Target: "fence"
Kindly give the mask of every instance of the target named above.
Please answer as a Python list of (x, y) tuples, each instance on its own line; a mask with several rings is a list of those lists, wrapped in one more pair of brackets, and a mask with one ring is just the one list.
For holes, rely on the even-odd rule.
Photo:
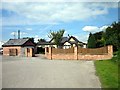
[(80, 48), (76, 47), (68, 49), (58, 49), (50, 47), (45, 48), (45, 56), (49, 59), (58, 59), (73, 60), (82, 60), (80, 59), (85, 60), (95, 60), (108, 59), (112, 58), (113, 54), (113, 48), (110, 44), (109, 46), (107, 46), (99, 48), (92, 49), (84, 48)]

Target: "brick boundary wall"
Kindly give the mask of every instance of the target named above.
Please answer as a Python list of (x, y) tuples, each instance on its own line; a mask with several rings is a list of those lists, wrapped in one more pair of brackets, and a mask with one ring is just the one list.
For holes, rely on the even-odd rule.
[(53, 60), (51, 59), (55, 60), (57, 59), (61, 60), (59, 59), (66, 60), (96, 60), (111, 59), (113, 56), (113, 47), (114, 46), (110, 45), (106, 47), (107, 49), (107, 53), (103, 53), (102, 55), (100, 54), (101, 55), (97, 54), (99, 55), (84, 54), (78, 53), (78, 47), (74, 47), (74, 53), (65, 53), (67, 54), (63, 53), (61, 53), (57, 54), (59, 53), (56, 54), (52, 53), (52, 47), (46, 47), (45, 50), (45, 55), (48, 59)]

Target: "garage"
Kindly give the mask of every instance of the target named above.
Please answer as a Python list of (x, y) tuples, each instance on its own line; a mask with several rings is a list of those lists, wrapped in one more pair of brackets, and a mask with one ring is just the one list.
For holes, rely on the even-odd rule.
[(12, 56), (20, 56), (33, 57), (35, 55), (35, 51), (34, 48), (35, 50), (35, 45), (33, 41), (32, 43), (32, 40), (28, 38), (23, 38), (19, 39), (9, 39), (6, 43), (2, 45), (3, 49), (3, 55)]

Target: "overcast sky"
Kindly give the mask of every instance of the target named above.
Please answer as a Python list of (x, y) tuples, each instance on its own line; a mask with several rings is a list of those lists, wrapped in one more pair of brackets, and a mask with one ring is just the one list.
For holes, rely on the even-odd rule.
[(104, 30), (111, 24), (116, 21), (118, 21), (118, 3), (116, 2), (91, 2), (46, 2), (4, 2), (3, 1), (2, 6), (0, 9), (0, 13), (2, 13), (2, 24), (0, 27), (2, 27), (2, 40), (5, 41), (6, 41), (11, 38), (14, 38), (14, 32), (18, 32), (16, 31), (19, 30), (21, 31), (21, 37), (34, 37), (36, 41), (39, 38), (44, 38), (47, 40), (49, 40), (48, 35), (50, 31), (57, 31), (60, 29), (65, 29), (65, 33), (64, 36), (66, 36), (69, 34), (74, 36), (83, 42), (87, 42), (88, 37), (90, 32), (95, 33), (93, 32), (98, 32)]

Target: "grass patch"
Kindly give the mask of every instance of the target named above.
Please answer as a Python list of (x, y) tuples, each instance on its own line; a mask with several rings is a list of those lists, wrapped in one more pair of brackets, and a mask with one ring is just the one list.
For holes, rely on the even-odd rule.
[(95, 63), (96, 71), (96, 73), (99, 77), (100, 81), (102, 85), (102, 88), (118, 88), (118, 63), (117, 62), (113, 62), (114, 60), (112, 59), (117, 59), (115, 58), (111, 59), (113, 60), (105, 60), (97, 61), (93, 62)]

